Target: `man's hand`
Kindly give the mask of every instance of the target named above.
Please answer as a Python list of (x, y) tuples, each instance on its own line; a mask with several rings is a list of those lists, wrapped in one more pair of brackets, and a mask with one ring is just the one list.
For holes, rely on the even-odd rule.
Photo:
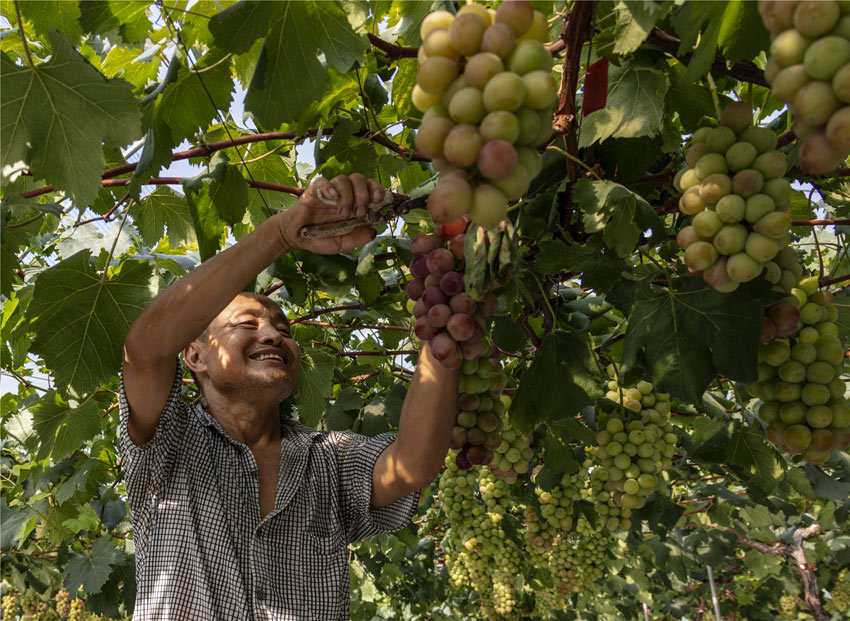
[[(385, 193), (384, 188), (375, 180), (367, 180), (363, 175), (356, 173), (349, 176), (340, 175), (329, 181), (325, 178), (319, 176), (302, 195), (293, 207), (279, 213), (281, 237), (287, 249), (302, 249), (322, 254), (332, 254), (345, 253), (365, 244), (375, 237), (376, 232), (371, 226), (365, 225), (348, 234), (337, 237), (325, 238), (305, 238), (300, 235), (301, 228), (308, 225), (328, 223), (366, 214), (368, 205), (382, 201)], [(319, 198), (319, 191), (325, 200)], [(329, 205), (328, 200), (336, 202)]]

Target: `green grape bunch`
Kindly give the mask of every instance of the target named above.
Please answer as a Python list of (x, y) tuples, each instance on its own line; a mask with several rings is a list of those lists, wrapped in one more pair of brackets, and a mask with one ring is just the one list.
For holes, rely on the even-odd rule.
[(801, 456), (805, 461), (815, 464), (825, 463), (832, 451), (844, 451), (850, 446), (850, 407), (843, 378), (845, 351), (838, 334), (838, 312), (831, 293), (818, 289), (818, 278), (806, 275), (792, 290), (791, 300), (800, 309), (797, 330), (790, 338), (778, 339), (762, 344), (759, 351), (758, 381), (747, 387), (748, 392), (761, 400), (757, 415), (764, 425), (768, 440), (787, 453)]
[(804, 168), (814, 174), (825, 174), (841, 165), (850, 153), (850, 4), (844, 0), (774, 0), (758, 3), (764, 24), (771, 34), (771, 42), (765, 74), (774, 98), (791, 106), (794, 117), (794, 133), (801, 139), (800, 160)]
[(610, 500), (614, 506), (629, 510), (643, 507), (646, 497), (661, 486), (661, 474), (671, 465), (677, 439), (669, 419), (670, 408), (669, 395), (654, 392), (651, 382), (641, 381), (634, 387), (623, 389), (614, 377), (614, 367), (609, 366), (609, 375), (613, 378), (608, 382), (606, 398), (621, 405), (620, 411), (603, 419), (596, 437), (598, 445), (597, 456), (599, 463), (594, 470), (593, 480), (605, 481), (605, 489), (611, 492)]
[[(688, 167), (679, 171), (674, 179), (674, 185), (682, 194), (679, 200), (679, 211), (692, 217), (691, 224), (681, 229), (677, 235), (677, 242), (684, 253), (684, 261), (692, 273), (701, 274), (706, 282), (719, 292), (733, 292), (740, 284), (754, 279), (764, 271), (768, 280), (777, 285), (783, 277), (783, 269), (776, 261), (777, 256), (790, 240), (791, 217), (789, 212), (792, 188), (785, 176), (786, 170), (786, 156), (776, 149), (777, 137), (771, 129), (752, 126), (754, 112), (745, 102), (733, 102), (722, 109), (719, 127), (702, 127), (692, 134), (685, 156)], [(792, 276), (784, 276), (787, 285)]]
[(413, 104), (424, 114), (414, 142), (418, 150), (432, 159), (440, 174), (438, 184), (429, 197), (427, 208), (433, 219), (442, 224), (454, 222), (466, 215), (474, 222), (485, 227), (493, 227), (505, 218), (509, 202), (521, 198), (541, 168), (541, 159), (536, 148), (550, 140), (557, 85), (552, 74), (553, 59), (542, 43), (549, 38), (546, 18), (526, 0), (504, 0), (495, 11), (473, 3), (463, 5), (455, 15), (443, 10), (432, 12), (422, 21), (418, 73), (412, 95)]

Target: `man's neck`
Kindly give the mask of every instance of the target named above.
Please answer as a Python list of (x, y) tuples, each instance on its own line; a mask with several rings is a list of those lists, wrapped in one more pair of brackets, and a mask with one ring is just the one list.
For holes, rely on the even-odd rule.
[(206, 396), (206, 407), (210, 414), (221, 424), (224, 429), (233, 439), (250, 447), (260, 447), (279, 443), (281, 439), (280, 421), (277, 404), (264, 404), (256, 401), (248, 402), (243, 398), (239, 399), (224, 395), (214, 393)]

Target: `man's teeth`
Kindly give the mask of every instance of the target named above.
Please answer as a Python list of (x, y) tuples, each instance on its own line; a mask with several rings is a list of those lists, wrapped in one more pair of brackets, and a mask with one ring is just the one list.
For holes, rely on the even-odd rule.
[(260, 355), (255, 358), (257, 360), (261, 360), (274, 359), (283, 362), (283, 360), (282, 356), (275, 354), (262, 354), (264, 355)]

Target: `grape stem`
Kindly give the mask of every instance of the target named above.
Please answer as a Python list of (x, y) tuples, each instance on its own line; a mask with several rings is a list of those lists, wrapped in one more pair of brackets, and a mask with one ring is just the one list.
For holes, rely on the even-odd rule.
[(27, 60), (30, 67), (34, 72), (36, 69), (32, 58), (25, 33), (18, 0), (14, 0), (16, 15), (19, 29), (19, 33), (21, 37)]

